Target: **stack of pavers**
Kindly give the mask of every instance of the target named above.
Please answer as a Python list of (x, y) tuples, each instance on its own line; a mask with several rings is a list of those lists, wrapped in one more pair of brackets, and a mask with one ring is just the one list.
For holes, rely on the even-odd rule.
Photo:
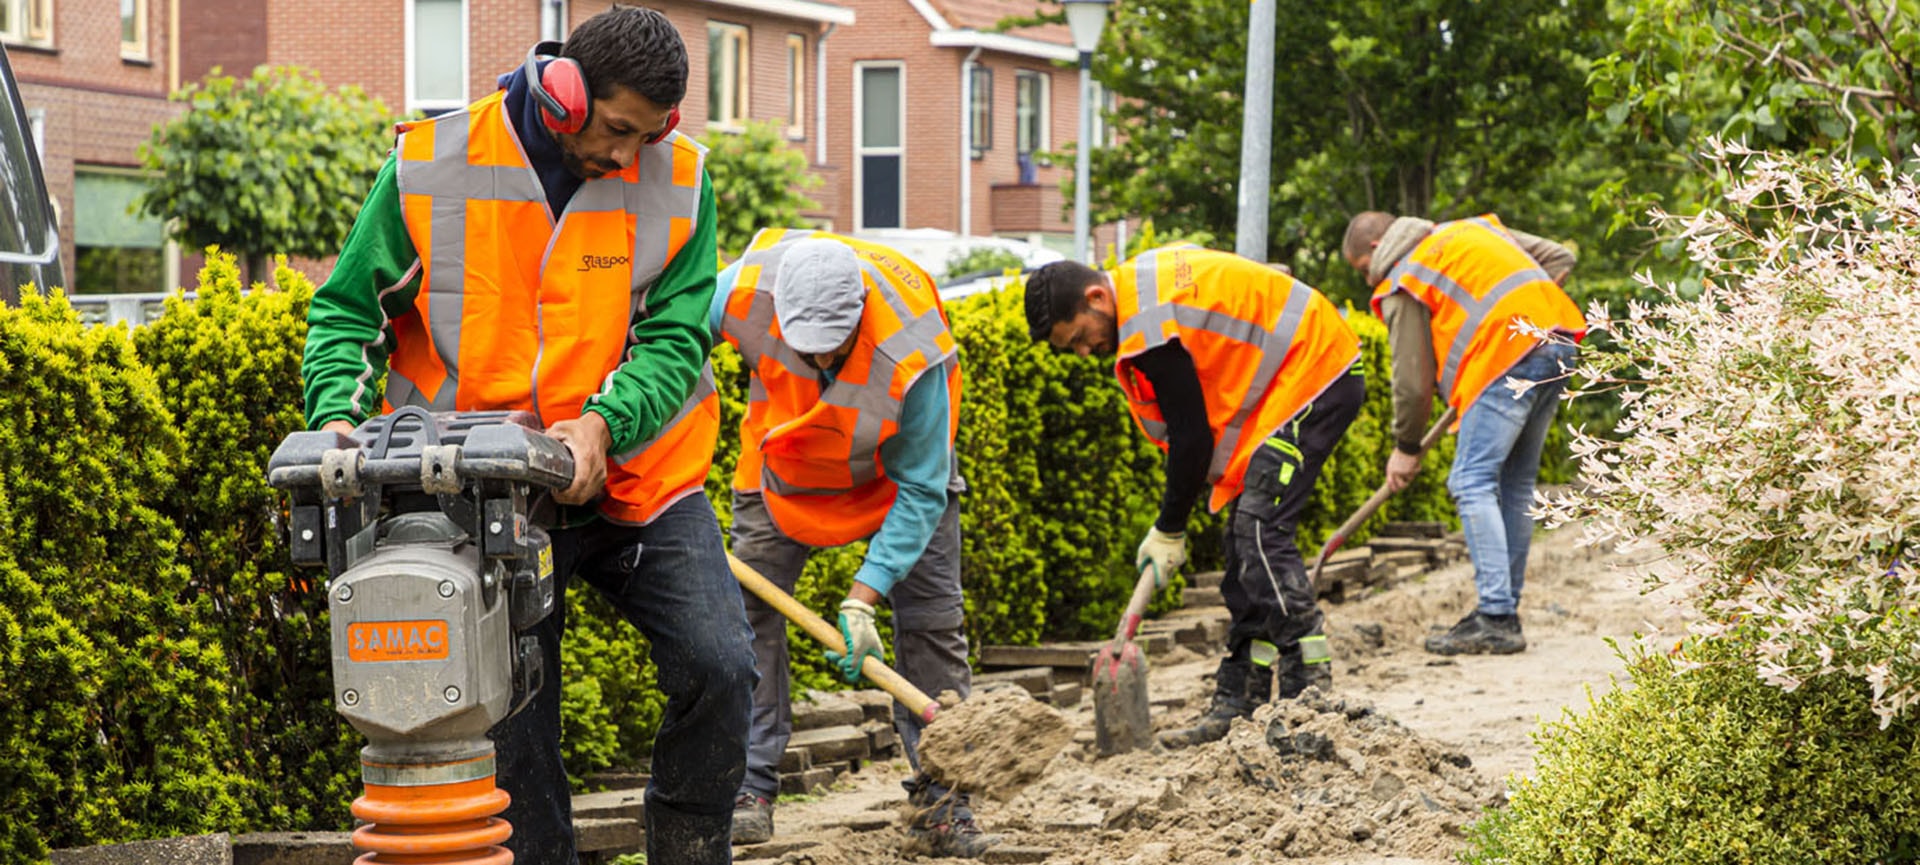
[(829, 692), (808, 691), (806, 698), (792, 703), (794, 731), (778, 767), (781, 775), (780, 794), (785, 795), (809, 794), (830, 785), (843, 774), (857, 770), (867, 762), (889, 760), (903, 755), (891, 720), (892, 698), (880, 690)]

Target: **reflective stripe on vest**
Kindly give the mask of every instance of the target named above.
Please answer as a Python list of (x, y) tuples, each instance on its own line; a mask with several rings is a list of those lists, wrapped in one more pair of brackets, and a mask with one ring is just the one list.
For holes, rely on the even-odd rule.
[(1217, 511), (1242, 489), (1246, 464), (1261, 441), (1301, 411), (1359, 358), (1359, 341), (1329, 302), (1310, 287), (1263, 265), (1225, 253), (1184, 246), (1151, 250), (1136, 257), (1114, 274), (1118, 344), (1116, 371), (1136, 421), (1149, 438), (1166, 448), (1169, 432), (1154, 395), (1146, 392), (1131, 359), (1178, 339), (1191, 356), (1208, 408), (1207, 422), (1214, 439), (1208, 478), (1215, 488), (1209, 507)]
[[(750, 244), (722, 321), (722, 335), (739, 350), (752, 375), (748, 387), (748, 411), (742, 427), (743, 454), (734, 481), (735, 490), (766, 493), (771, 515), (789, 537), (819, 546), (849, 542), (872, 532), (882, 518), (894, 489), (880, 462), (880, 448), (897, 427), (907, 390), (928, 370), (943, 369), (948, 377), (950, 412), (957, 418), (959, 397), (957, 349), (929, 277), (890, 249), (821, 232), (765, 230)], [(857, 251), (867, 290), (867, 309), (860, 321), (861, 339), (831, 384), (819, 390), (821, 375), (779, 337), (773, 301), (781, 262), (796, 240), (816, 237), (845, 242)], [(845, 465), (844, 483), (828, 485), (783, 475), (783, 459), (772, 446), (806, 421), (805, 429), (840, 428), (846, 438), (829, 454), (807, 454), (811, 460)], [(839, 507), (863, 510), (858, 514), (814, 514), (826, 527), (798, 527), (779, 517), (788, 510), (779, 500), (793, 496), (835, 497)], [(918, 313), (905, 293), (910, 285), (925, 293)], [(894, 319), (876, 318), (872, 304), (883, 303)], [(814, 405), (843, 409), (843, 414), (816, 415)], [(864, 370), (864, 381), (849, 381), (853, 370)], [(780, 389), (781, 399), (770, 398), (769, 387)], [(875, 331), (898, 324), (890, 334)], [(836, 507), (823, 501), (821, 511)]]
[[(1396, 290), (1408, 290), (1431, 308), (1433, 300), (1412, 289), (1418, 285), (1430, 286), (1461, 312), (1461, 320), (1454, 329), (1437, 314), (1431, 315), (1437, 356), (1445, 339), (1444, 356), (1436, 358), (1441, 394), (1463, 413), (1487, 386), (1532, 346), (1532, 339), (1501, 352), (1500, 369), (1462, 381), (1462, 371), (1471, 349), (1484, 326), (1500, 325), (1523, 315), (1540, 328), (1568, 332), (1577, 338), (1584, 334), (1584, 322), (1570, 300), (1546, 272), (1528, 257), (1495, 217), (1483, 216), (1442, 224), (1390, 269), (1371, 300), (1377, 314), (1382, 299)], [(1475, 245), (1498, 244), (1527, 263), (1504, 271), (1487, 287), (1484, 279), (1476, 280), (1480, 285), (1467, 285), (1436, 266), (1450, 243)], [(1524, 289), (1538, 290), (1542, 296), (1530, 308), (1491, 321), (1495, 309)], [(1476, 298), (1475, 287), (1485, 288)]]
[[(613, 176), (585, 181), (556, 220), (504, 107), (502, 90), (457, 112), (403, 126), (396, 150), (396, 179), (403, 219), (422, 261), (422, 285), (412, 309), (394, 321), (395, 340), (386, 393), (388, 406), (417, 405), (433, 410), (521, 409), (534, 411), (545, 424), (578, 417), (588, 399), (604, 390), (622, 364), (634, 357), (631, 324), (645, 317), (650, 290), (687, 240), (698, 217), (704, 148), (679, 135), (638, 151), (634, 165)], [(671, 448), (641, 446), (614, 458), (602, 512), (625, 522), (646, 522), (674, 500), (703, 485), (718, 427), (718, 396), (696, 392), (648, 444), (671, 442)], [(486, 241), (468, 247), (469, 223), (485, 231)]]

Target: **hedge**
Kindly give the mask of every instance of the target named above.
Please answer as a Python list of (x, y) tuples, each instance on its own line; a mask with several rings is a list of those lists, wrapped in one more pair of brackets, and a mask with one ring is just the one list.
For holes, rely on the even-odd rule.
[(1491, 812), (1469, 829), (1473, 844), (1461, 859), (1476, 865), (1557, 865), (1561, 863), (1630, 862), (1646, 865), (1719, 865), (1723, 863), (1913, 863), (1920, 857), (1920, 724), (1904, 716), (1883, 730), (1871, 706), (1869, 685), (1836, 677), (1821, 677), (1788, 692), (1763, 682), (1732, 644), (1694, 641), (1673, 656), (1649, 653), (1628, 659), (1632, 687), (1613, 690), (1579, 716), (1570, 714), (1536, 736), (1540, 746), (1534, 778), (1518, 780), (1509, 809)]
[[(263, 484), (264, 461), (281, 438), (300, 424), (299, 361), (311, 284), (280, 267), (277, 290), (242, 291), (232, 257), (214, 254), (200, 277), (197, 301), (172, 300), (160, 321), (138, 330), (83, 327), (64, 300), (29, 294), (21, 307), (0, 311), (0, 457), (0, 694), (0, 744), (9, 755), (0, 771), (0, 860), (37, 857), (49, 848), (188, 832), (345, 828), (356, 787), (358, 735), (331, 711), (324, 574), (291, 568), (281, 534), (284, 503)], [(970, 491), (963, 500), (963, 572), (972, 645), (1100, 637), (1110, 632), (1131, 584), (1133, 548), (1158, 507), (1161, 457), (1134, 428), (1106, 363), (1056, 353), (1027, 339), (1015, 289), (970, 298), (949, 309), (965, 362), (966, 391), (958, 451)], [(571, 629), (563, 653), (565, 754), (574, 775), (643, 762), (662, 708), (645, 642), (590, 591), (571, 593)], [(1380, 323), (1354, 312), (1372, 385), (1360, 418), (1329, 463), (1302, 529), (1309, 551), (1377, 485), (1390, 444), (1386, 344)], [(724, 523), (731, 520), (728, 495), (746, 384), (738, 356), (723, 347), (713, 355), (725, 422), (707, 488)], [(814, 556), (795, 595), (824, 615), (834, 611), (864, 552), (857, 544)], [(1449, 519), (1442, 450), (1419, 481), (1375, 519)], [(793, 630), (796, 687), (841, 688), (808, 640)], [(1196, 518), (1193, 569), (1217, 568), (1219, 516)], [(1178, 585), (1156, 599), (1161, 608), (1177, 602)]]

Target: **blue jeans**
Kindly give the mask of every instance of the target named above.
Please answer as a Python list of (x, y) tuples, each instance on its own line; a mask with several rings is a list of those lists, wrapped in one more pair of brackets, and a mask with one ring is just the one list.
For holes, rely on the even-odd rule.
[(561, 758), (560, 693), (563, 687), (560, 643), (566, 608), (564, 593), (573, 576), (583, 578), (650, 641), (658, 686), (668, 699), (655, 740), (645, 811), (649, 862), (715, 865), (731, 862), (731, 817), (733, 801), (745, 769), (747, 737), (756, 673), (741, 591), (728, 566), (716, 518), (706, 497), (696, 493), (676, 502), (645, 527), (601, 520), (553, 532), (555, 576), (560, 597), (555, 613), (534, 628), (544, 654), (544, 685), (527, 707), (492, 730), (497, 750), (499, 786), (513, 797), (505, 816), (514, 830), (506, 846), (520, 863), (576, 864), (567, 776)]
[[(1448, 487), (1455, 500), (1474, 568), (1479, 612), (1491, 615), (1515, 614), (1522, 591), (1533, 526), (1530, 509), (1543, 447), (1565, 385), (1564, 375), (1578, 356), (1577, 346), (1542, 343), (1522, 358), (1512, 369), (1489, 385), (1468, 409), (1461, 421)], [(1511, 377), (1540, 383), (1516, 396), (1505, 382)]]

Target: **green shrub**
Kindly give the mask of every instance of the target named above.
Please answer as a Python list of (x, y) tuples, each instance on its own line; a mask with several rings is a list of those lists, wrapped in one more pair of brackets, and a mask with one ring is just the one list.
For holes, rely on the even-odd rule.
[(948, 278), (969, 274), (984, 272), (1000, 273), (1009, 270), (1018, 271), (1025, 266), (1024, 258), (1011, 250), (995, 246), (980, 246), (954, 253), (946, 263), (944, 272)]
[(231, 726), (223, 734), (238, 745), (238, 771), (266, 786), (248, 801), (250, 825), (266, 827), (346, 826), (351, 822), (346, 807), (357, 791), (360, 735), (336, 716), (330, 690), (331, 660), (324, 573), (293, 569), (284, 543), (281, 498), (266, 483), (265, 462), (287, 433), (302, 429), (300, 367), (312, 284), (282, 261), (275, 275), (277, 290), (261, 286), (245, 295), (233, 257), (213, 252), (200, 275), (196, 301), (172, 296), (161, 319), (134, 332), (134, 343), (187, 445), (178, 483), (155, 492), (182, 535), (179, 557), (192, 574), (191, 597), (198, 619), (216, 633), (230, 667)]
[(220, 829), (240, 824), (245, 800), (263, 790), (260, 781), (235, 771), (236, 745), (225, 736), (230, 710), (226, 659), (218, 631), (192, 599), (191, 576), (179, 553), (183, 537), (157, 495), (194, 467), (184, 457), (183, 438), (123, 328), (85, 328), (63, 298), (26, 291), (21, 306), (0, 311), (0, 475), (0, 661), (0, 861), (41, 859), (49, 847)]
[(1906, 715), (1882, 730), (1866, 685), (1838, 677), (1814, 678), (1790, 693), (1762, 682), (1734, 646), (1696, 641), (1684, 646), (1684, 656), (1640, 655), (1628, 661), (1632, 685), (1598, 698), (1585, 714), (1549, 724), (1540, 736), (1535, 778), (1519, 780), (1508, 811), (1494, 812), (1471, 827), (1472, 846), (1461, 858), (1482, 865), (1619, 862), (1659, 865), (1687, 863), (1894, 863), (1920, 860), (1920, 788), (1912, 780), (1920, 770), (1920, 725)]
[(718, 250), (724, 255), (738, 257), (758, 230), (768, 227), (802, 227), (801, 211), (818, 206), (804, 194), (821, 183), (818, 176), (808, 171), (805, 150), (788, 142), (781, 122), (749, 122), (738, 132), (710, 130), (700, 141), (709, 148), (706, 165), (716, 198)]

